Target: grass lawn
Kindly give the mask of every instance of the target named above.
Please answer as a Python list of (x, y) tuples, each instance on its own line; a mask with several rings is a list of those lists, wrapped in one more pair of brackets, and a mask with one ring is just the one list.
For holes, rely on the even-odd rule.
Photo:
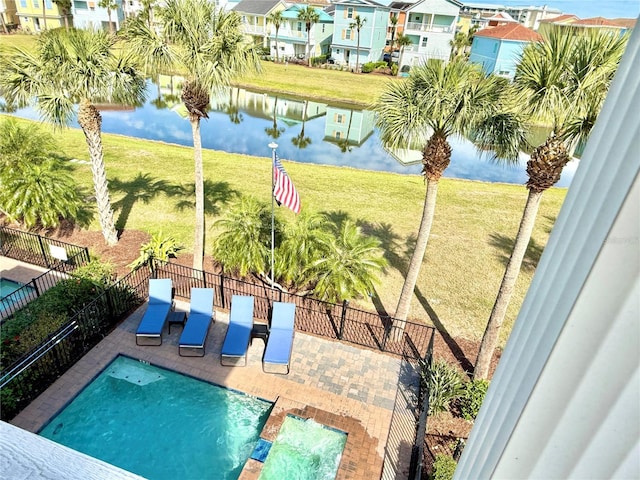
[[(415, 320), (439, 322), (451, 335), (480, 340), (498, 289), (519, 223), (527, 192), (524, 186), (448, 179), (440, 181), (435, 221), (409, 316)], [(401, 289), (421, 215), (426, 190), (422, 176), (357, 170), (350, 168), (283, 162), (300, 193), (304, 209), (325, 212), (335, 217), (349, 217), (363, 226), (364, 230), (382, 241), (389, 264), (373, 299), (393, 314)], [(187, 205), (192, 199), (176, 194), (176, 187), (187, 187), (193, 179), (193, 161), (191, 148), (106, 134), (104, 139), (107, 173), (119, 228), (136, 229), (173, 235), (191, 251), (194, 211)], [(252, 195), (265, 202), (270, 202), (270, 159), (204, 150), (205, 177), (208, 182), (207, 252), (216, 233), (213, 224), (237, 195)], [(502, 332), (503, 342), (509, 332), (532, 277), (535, 266), (566, 194), (566, 189), (551, 188), (543, 197), (532, 240)], [(81, 130), (67, 129), (55, 133), (67, 159), (88, 160), (87, 148)], [(92, 188), (90, 164), (71, 162), (75, 178), (90, 192)], [(367, 309), (373, 308), (372, 299), (362, 299), (351, 304)], [(277, 214), (292, 220), (295, 215), (284, 207), (277, 210)], [(90, 229), (100, 229), (95, 219)]]
[(35, 47), (37, 39), (37, 35), (33, 35), (21, 34), (13, 33), (15, 34), (0, 34), (0, 46), (12, 46), (21, 48), (26, 49), (31, 49)]

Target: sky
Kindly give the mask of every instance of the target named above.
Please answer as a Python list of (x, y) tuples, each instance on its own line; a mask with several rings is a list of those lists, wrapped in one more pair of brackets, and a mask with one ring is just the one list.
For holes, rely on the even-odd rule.
[(528, 5), (542, 6), (546, 5), (560, 10), (564, 13), (576, 14), (580, 18), (588, 18), (600, 16), (607, 18), (637, 18), (640, 13), (640, 0), (470, 0), (470, 3), (479, 3), (496, 4), (510, 6), (530, 6)]

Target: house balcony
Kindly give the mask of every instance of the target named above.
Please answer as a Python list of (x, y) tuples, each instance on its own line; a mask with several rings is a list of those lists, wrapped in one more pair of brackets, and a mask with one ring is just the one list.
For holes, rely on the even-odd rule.
[(414, 22), (408, 22), (405, 30), (417, 31), (421, 32), (444, 33), (451, 33), (455, 31), (455, 26), (437, 26), (426, 24)]
[(243, 23), (242, 28), (243, 32), (248, 35), (260, 36), (264, 36), (268, 35), (267, 29), (263, 26), (244, 24)]

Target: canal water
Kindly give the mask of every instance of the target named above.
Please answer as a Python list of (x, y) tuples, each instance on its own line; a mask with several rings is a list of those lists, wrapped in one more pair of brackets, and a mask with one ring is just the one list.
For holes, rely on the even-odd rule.
[[(316, 101), (251, 91), (234, 87), (230, 87), (212, 99), (208, 118), (201, 121), (202, 148), (266, 157), (271, 155), (270, 142), (276, 142), (280, 159), (302, 162), (408, 174), (421, 174), (420, 152), (390, 152), (383, 148), (376, 128), (372, 111), (328, 104)], [(143, 106), (100, 105), (103, 132), (113, 133), (183, 145), (192, 145), (191, 129), (175, 78), (162, 77), (159, 88), (150, 83), (148, 99)], [(522, 152), (518, 165), (509, 166), (493, 163), (487, 155), (479, 155), (472, 143), (463, 138), (450, 138), (452, 149), (452, 161), (445, 173), (445, 177), (519, 184), (524, 184), (527, 179), (525, 169), (528, 156)], [(579, 161), (572, 161), (565, 168), (558, 186), (568, 187)], [(38, 119), (39, 115), (33, 107), (17, 110), (14, 115), (25, 118)]]

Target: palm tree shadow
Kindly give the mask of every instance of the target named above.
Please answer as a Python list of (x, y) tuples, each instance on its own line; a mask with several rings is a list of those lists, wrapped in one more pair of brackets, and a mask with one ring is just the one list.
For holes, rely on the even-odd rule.
[[(515, 239), (508, 236), (496, 233), (492, 233), (490, 236), (490, 245), (497, 249), (496, 256), (502, 263), (506, 267), (514, 247)], [(538, 244), (531, 238), (522, 263), (522, 268), (531, 271), (535, 270), (543, 251), (544, 247)]]
[(321, 212), (327, 218), (328, 222), (335, 226), (338, 230), (344, 222), (350, 219), (350, 215), (343, 211), (335, 211), (331, 212)]
[[(220, 206), (228, 203), (234, 198), (240, 195), (239, 191), (231, 189), (228, 182), (213, 182), (209, 180), (204, 180), (204, 209), (207, 214), (218, 215), (220, 212)], [(175, 207), (180, 211), (195, 209), (195, 183), (190, 183), (185, 186), (176, 187), (175, 195), (181, 197)]]
[(132, 180), (126, 181), (116, 178), (109, 180), (109, 186), (111, 191), (124, 193), (124, 196), (119, 200), (113, 203), (114, 210), (120, 210), (118, 218), (116, 222), (116, 228), (120, 231), (124, 230), (131, 212), (135, 204), (139, 202), (146, 204), (161, 194), (173, 195), (176, 187), (163, 180), (156, 180), (147, 173), (140, 173)]
[[(409, 264), (409, 260), (415, 248), (416, 238), (413, 234), (409, 236), (404, 244), (400, 243), (401, 237), (394, 232), (391, 224), (386, 223), (382, 223), (378, 225), (368, 224), (363, 224), (363, 231), (375, 236), (383, 243), (381, 245), (385, 252), (385, 257), (389, 263), (406, 277)], [(467, 373), (473, 371), (473, 365), (467, 357), (462, 349), (449, 333), (431, 306), (418, 287), (416, 286), (414, 293), (433, 324), (439, 332), (454, 356)], [(387, 314), (386, 311), (379, 301), (376, 303), (374, 298), (374, 304), (379, 314)]]

